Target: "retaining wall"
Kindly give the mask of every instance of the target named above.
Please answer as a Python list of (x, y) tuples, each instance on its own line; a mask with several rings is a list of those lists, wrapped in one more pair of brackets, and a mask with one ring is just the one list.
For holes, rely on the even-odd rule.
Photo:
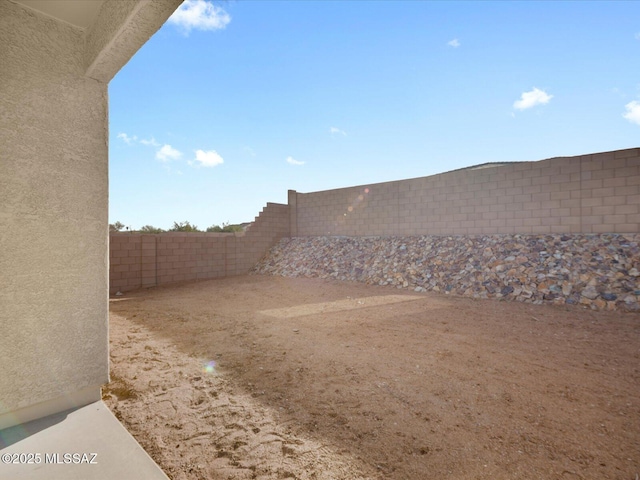
[(572, 157), (555, 158), (542, 161), (484, 165), (426, 177), (309, 193), (289, 192), (291, 236), (345, 235), (350, 236), (393, 235), (451, 235), (585, 233), (640, 233), (640, 148), (623, 150)]
[(254, 268), (255, 273), (295, 277), (329, 278), (412, 289), (417, 292), (430, 291), (480, 298), (495, 298), (533, 303), (572, 304), (598, 309), (640, 311), (640, 234), (506, 235), (379, 237), (301, 237), (281, 240)]
[(146, 287), (150, 287), (183, 281), (205, 279), (243, 274), (248, 272), (268, 250), (274, 244), (282, 238), (289, 235), (289, 206), (269, 202), (250, 227), (244, 232), (227, 234), (223, 233), (192, 233), (170, 232), (159, 234), (148, 234), (113, 232), (110, 236), (110, 294)]

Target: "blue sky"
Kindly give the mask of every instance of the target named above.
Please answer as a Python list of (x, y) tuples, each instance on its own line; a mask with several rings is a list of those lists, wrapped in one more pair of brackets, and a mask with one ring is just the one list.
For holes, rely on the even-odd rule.
[(168, 229), (177, 221), (189, 221), (204, 230), (213, 224), (251, 222), (267, 202), (287, 203), (287, 189), (307, 192), (431, 175), (486, 162), (531, 160), (640, 147), (640, 2), (476, 2), (362, 1), (249, 1), (211, 2), (188, 0), (110, 82), (110, 222), (120, 221), (134, 229), (147, 225)]

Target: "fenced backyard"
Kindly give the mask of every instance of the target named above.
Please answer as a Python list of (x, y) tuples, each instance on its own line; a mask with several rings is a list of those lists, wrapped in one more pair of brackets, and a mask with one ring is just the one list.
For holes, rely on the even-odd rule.
[(638, 480), (640, 461), (640, 148), (573, 157), (500, 165), (484, 165), (429, 177), (304, 194), (289, 190), (287, 205), (269, 204), (245, 234), (111, 235), (111, 294), (110, 319), (112, 381), (104, 391), (106, 403), (172, 479), (502, 479), (525, 478)]
[(105, 391), (105, 401), (137, 439), (173, 479), (350, 479), (361, 478), (506, 479), (519, 478), (634, 479), (640, 469), (640, 324), (637, 313), (595, 312), (578, 306), (536, 305), (401, 291), (396, 288), (330, 280), (253, 275), (194, 282), (133, 292), (111, 300), (111, 383)]

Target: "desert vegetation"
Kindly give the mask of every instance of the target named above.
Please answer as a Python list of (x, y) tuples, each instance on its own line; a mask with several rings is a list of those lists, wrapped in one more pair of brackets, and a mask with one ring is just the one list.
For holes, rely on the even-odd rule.
[(229, 233), (240, 232), (244, 230), (249, 223), (239, 224), (229, 224), (229, 222), (225, 222), (221, 225), (215, 224), (208, 227), (204, 230), (199, 229), (198, 226), (188, 221), (176, 222), (175, 220), (171, 229), (166, 230), (150, 225), (145, 225), (136, 230), (128, 226), (119, 221), (117, 221), (112, 224), (109, 224), (109, 231), (114, 232), (127, 231), (136, 233), (157, 234), (167, 232), (190, 232), (225, 233)]

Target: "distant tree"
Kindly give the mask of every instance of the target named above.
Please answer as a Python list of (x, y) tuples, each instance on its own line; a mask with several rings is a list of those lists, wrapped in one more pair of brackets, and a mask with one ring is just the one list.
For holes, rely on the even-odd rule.
[(209, 232), (226, 233), (239, 232), (243, 231), (243, 227), (240, 225), (231, 225), (227, 222), (222, 224), (222, 227), (218, 225), (209, 226), (206, 231)]
[(225, 231), (232, 232), (241, 232), (244, 230), (242, 226), (240, 225), (227, 225), (223, 227), (224, 232)]
[(144, 225), (139, 231), (143, 233), (156, 234), (164, 232), (164, 230), (160, 228), (157, 228), (150, 225)]
[(114, 231), (112, 232), (119, 231), (120, 231), (125, 228), (125, 225), (119, 221), (117, 221), (113, 224), (109, 224), (109, 231)]
[(192, 225), (187, 221), (183, 222), (174, 222), (174, 223), (173, 227), (168, 231), (177, 232), (200, 232), (197, 227), (196, 225)]

